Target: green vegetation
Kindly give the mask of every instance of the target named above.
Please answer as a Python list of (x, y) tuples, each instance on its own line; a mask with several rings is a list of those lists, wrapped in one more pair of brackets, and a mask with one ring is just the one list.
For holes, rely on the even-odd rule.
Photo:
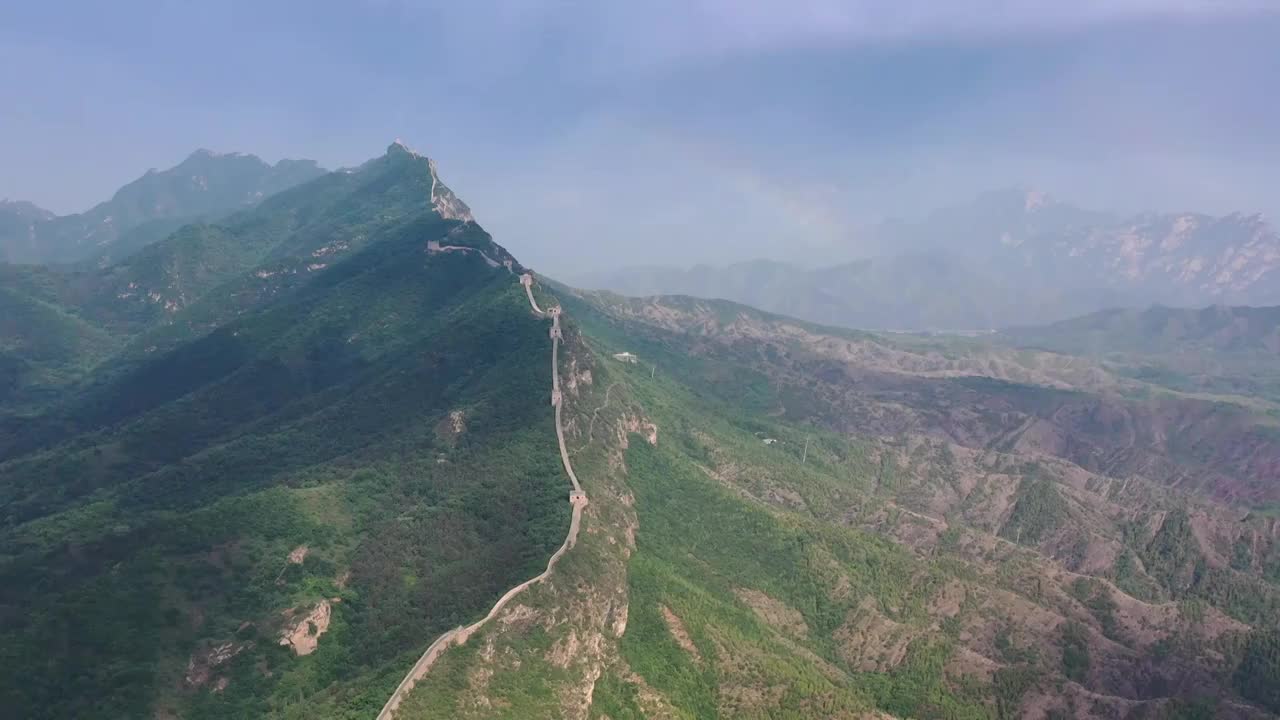
[(1245, 645), (1242, 659), (1233, 676), (1234, 685), (1241, 694), (1273, 712), (1280, 713), (1280, 631), (1271, 630), (1256, 630), (1250, 634)]
[(183, 224), (237, 210), (286, 189), (315, 179), (325, 173), (312, 161), (283, 160), (273, 166), (252, 155), (238, 154), (220, 155), (198, 150), (177, 166), (160, 172), (152, 171), (119, 189), (112, 198), (80, 214), (54, 216), (22, 203), (0, 203), (0, 262), (25, 263), (82, 263), (96, 266), (106, 259), (119, 259), (147, 244), (162, 239)]
[[(545, 330), (523, 312), (519, 295), (510, 287), (488, 299), (468, 295), (464, 313), (442, 323), (406, 316), (409, 351), (351, 373), (345, 381), (301, 392), (236, 423), (191, 414), (217, 405), (204, 401), (164, 404), (117, 431), (95, 438), (85, 454), (119, 453), (89, 495), (49, 494), (54, 489), (38, 482), (53, 459), (10, 462), (8, 490), (28, 493), (8, 500), (11, 526), (4, 545), (16, 554), (0, 567), (6, 605), (38, 609), (0, 642), (17, 671), (5, 679), (6, 707), (25, 708), (24, 717), (144, 715), (159, 688), (183, 685), (172, 673), (185, 667), (192, 642), (255, 642), (232, 662), (229, 687), (215, 697), (198, 690), (186, 717), (290, 716), (295, 699), (326, 697), (360, 718), (384, 701), (389, 682), (361, 683), (356, 668), (402, 668), (432, 635), (479, 615), (505, 588), (536, 573), (563, 535), (567, 512), (545, 394)], [(319, 653), (298, 660), (274, 645), (281, 611), (333, 596), (342, 597)], [(241, 371), (211, 386), (208, 395), (229, 398), (269, 390), (258, 374)], [(467, 407), (467, 431), (456, 439), (441, 439), (437, 430), (446, 409)], [(57, 646), (75, 650), (38, 666), (17, 661)], [(334, 355), (325, 353), (294, 370), (316, 378)], [(284, 559), (292, 548), (306, 544), (312, 549), (304, 565), (292, 570)], [(182, 460), (145, 474), (135, 471), (178, 450)], [(294, 316), (295, 338), (313, 337), (303, 329), (310, 315)], [(258, 663), (272, 670), (271, 682), (248, 670)], [(235, 628), (248, 621), (252, 635), (242, 639)], [(417, 324), (436, 331), (413, 336)], [(121, 676), (132, 679), (119, 693)]]
[(1150, 543), (1145, 548), (1143, 560), (1148, 573), (1176, 596), (1186, 591), (1192, 583), (1198, 554), (1188, 515), (1185, 510), (1179, 509), (1169, 513)]
[[(224, 227), (193, 226), (143, 251), (128, 267), (178, 273), (203, 295), (172, 324), (142, 329), (131, 348), (99, 365), (92, 385), (47, 403), (48, 408), (6, 436), (0, 491), (0, 659), (10, 671), (0, 681), (0, 705), (17, 717), (144, 717), (165, 711), (189, 718), (369, 718), (415, 658), (437, 633), (480, 616), (503, 591), (539, 571), (563, 537), (569, 515), (546, 388), (549, 365), (545, 325), (530, 316), (522, 291), (505, 268), (491, 268), (476, 253), (425, 254), (423, 237), (439, 237), (458, 226), (420, 207), (431, 178), (424, 160), (390, 157), (357, 174), (325, 178), (276, 197)], [(245, 299), (235, 292), (265, 251), (307, 253), (363, 231), (377, 239), (358, 249), (354, 240), (334, 266), (273, 286), (272, 294)], [(330, 611), (314, 653), (300, 657), (279, 643), (280, 635), (321, 605)], [(473, 225), (454, 241), (500, 251)], [(218, 318), (211, 333), (196, 318)], [(25, 286), (45, 293), (35, 274)], [(368, 183), (390, 183), (372, 193)]]
[[(690, 358), (681, 359), (630, 334), (625, 347), (639, 350), (642, 357), (661, 358), (663, 374), (650, 382), (640, 367), (632, 371), (631, 391), (663, 429), (658, 448), (634, 441), (626, 454), (628, 485), (635, 494), (639, 526), (637, 548), (629, 567), (630, 614), (620, 651), (630, 667), (689, 717), (806, 717), (831, 715), (873, 707), (925, 717), (985, 717), (989, 692), (961, 692), (945, 678), (944, 666), (955, 650), (949, 643), (913, 642), (904, 662), (886, 673), (863, 673), (850, 664), (836, 639), (863, 598), (870, 598), (896, 622), (923, 624), (930, 618), (923, 603), (944, 579), (892, 544), (860, 532), (835, 527), (826, 522), (873, 488), (881, 469), (870, 461), (864, 448), (826, 433), (789, 427), (769, 419), (766, 414), (724, 412), (717, 386), (699, 380), (711, 367)], [(742, 471), (729, 482), (756, 497), (794, 491), (801, 512), (778, 512), (743, 499), (698, 468), (719, 466), (731, 458)], [(749, 589), (797, 613), (804, 635), (769, 626), (744, 600)], [(753, 687), (787, 687), (787, 692), (768, 704), (728, 703), (715, 690), (743, 683)], [(678, 643), (662, 614), (665, 609), (678, 618), (697, 651), (696, 656)], [(823, 667), (829, 663), (842, 668), (839, 683)], [(594, 318), (586, 311), (578, 315), (589, 329)], [(615, 704), (628, 697), (619, 687)], [(777, 440), (771, 446), (761, 442), (762, 436)], [(795, 649), (797, 642), (817, 657)]]
[[(887, 606), (913, 607), (901, 619), (925, 618), (912, 590), (930, 586), (931, 580), (911, 578), (916, 564), (883, 542), (794, 517), (780, 517), (750, 505), (701, 476), (675, 452), (636, 442), (626, 454), (641, 527), (630, 572), (631, 616), (621, 650), (631, 666), (691, 717), (716, 717), (725, 714), (712, 690), (745, 676), (764, 684), (782, 683), (793, 689), (773, 709), (737, 707), (734, 717), (804, 717), (876, 705), (895, 713), (933, 708), (949, 717), (982, 716), (971, 700), (956, 697), (943, 681), (942, 670), (950, 648), (928, 643), (913, 645), (906, 662), (888, 675), (850, 675), (849, 687), (834, 685), (815, 663), (792, 650), (745, 606), (735, 591), (745, 588), (759, 591), (798, 612), (808, 630), (809, 646), (829, 662), (845, 662), (830, 640), (853, 607), (834, 597), (833, 588), (841, 579), (852, 583), (851, 598), (869, 595)], [(659, 612), (663, 606), (679, 616), (704, 660), (700, 666), (673, 638)], [(813, 698), (826, 698), (823, 705), (812, 706)]]
[[(95, 386), (116, 373), (131, 370), (184, 343), (199, 339), (264, 305), (287, 303), (321, 271), (367, 247), (382, 246), (364, 257), (366, 262), (391, 248), (387, 240), (444, 236), (451, 225), (423, 207), (422, 198), (430, 193), (433, 179), (426, 161), (396, 149), (353, 172), (332, 173), (272, 196), (253, 208), (210, 223), (188, 225), (118, 262), (102, 268), (57, 272), (42, 267), (0, 266), (5, 294), (0, 297), (0, 309), (13, 310), (15, 320), (0, 323), (0, 369), (12, 395), (38, 410), (61, 409), (60, 418), (39, 418), (47, 428), (80, 424), (82, 408), (64, 407), (76, 397), (63, 392), (92, 371)], [(487, 234), (475, 226), (466, 226), (454, 244), (489, 243)], [(10, 446), (8, 433), (0, 433), (0, 452), (31, 449), (26, 445)], [(205, 354), (211, 362), (222, 358), (215, 350)], [(329, 280), (337, 282), (343, 273), (335, 268)], [(320, 281), (311, 292), (323, 292), (328, 285)], [(67, 334), (76, 342), (53, 340)], [(41, 350), (52, 345), (60, 350), (51, 353)]]
[[(1152, 467), (1187, 485), (1237, 480), (1216, 435), (1183, 432), (1197, 422), (1265, 444), (1275, 438), (1249, 409), (1118, 385), (1100, 368), (1027, 351), (993, 351), (986, 342), (831, 331), (727, 303), (675, 298), (662, 303), (564, 292), (564, 362), (575, 369), (565, 428), (591, 500), (577, 547), (510, 613), (443, 657), (403, 706), (404, 718), (464, 715), (518, 719), (562, 717), (567, 698), (592, 694), (591, 718), (643, 718), (655, 703), (684, 718), (853, 717), (876, 710), (905, 718), (1012, 718), (1051, 698), (1054, 714), (1202, 717), (1241, 697), (1274, 708), (1278, 549), (1260, 515), (1243, 519), (1194, 487), (1161, 487)], [(120, 262), (71, 271), (0, 268), (0, 610), (0, 706), (19, 717), (370, 718), (435, 635), (481, 616), (504, 590), (539, 572), (563, 536), (569, 513), (547, 397), (547, 324), (530, 315), (512, 258), (475, 224), (439, 217), (423, 200), (440, 187), (426, 161), (395, 145), (382, 159), (287, 190), (243, 213), (180, 228)], [(1251, 633), (1223, 632), (1204, 653), (1199, 630), (1218, 610), (1252, 625)], [(624, 431), (653, 422), (658, 442)], [(633, 366), (608, 359), (623, 349), (641, 357)], [(315, 652), (293, 653), (287, 635)], [(1228, 565), (1213, 557), (1234, 542)]]
[(1175, 509), (1167, 514), (1159, 530), (1141, 552), (1143, 562), (1149, 575), (1161, 585), (1165, 594), (1178, 600), (1193, 600), (1217, 607), (1229, 615), (1249, 624), (1269, 623), (1280, 609), (1280, 591), (1268, 581), (1231, 568), (1210, 566), (1200, 548), (1190, 525), (1190, 517), (1184, 509)]
[(1084, 626), (1075, 621), (1068, 621), (1061, 626), (1062, 672), (1067, 678), (1080, 682), (1084, 682), (1090, 669), (1091, 663), (1088, 634)]
[(1025, 667), (1004, 667), (996, 671), (994, 678), (997, 717), (1001, 720), (1010, 720), (1019, 717), (1019, 709), (1022, 698), (1027, 691), (1036, 684), (1040, 674), (1035, 668)]
[[(646, 567), (645, 529), (655, 525), (671, 559), (669, 573), (687, 581), (663, 587), (703, 589), (727, 582), (758, 590), (802, 614), (809, 631), (804, 645), (850, 674), (847, 683), (884, 711), (922, 716), (1018, 715), (1020, 702), (1038, 678), (1075, 680), (1089, 689), (1110, 682), (1107, 673), (1128, 673), (1126, 661), (1090, 648), (1095, 631), (1122, 644), (1135, 642), (1123, 632), (1114, 590), (1099, 580), (1056, 579), (1036, 553), (986, 545), (967, 523), (1001, 494), (966, 476), (979, 463), (1019, 478), (1004, 515), (991, 529), (1029, 549), (1051, 549), (1068, 567), (1095, 557), (1095, 544), (1111, 533), (1123, 543), (1108, 574), (1123, 591), (1155, 603), (1183, 597), (1181, 621), (1194, 625), (1210, 605), (1252, 622), (1261, 617), (1273, 594), (1265, 590), (1250, 599), (1247, 578), (1202, 566), (1202, 553), (1174, 518), (1160, 537), (1146, 530), (1146, 507), (1131, 520), (1098, 518), (1087, 493), (1115, 493), (1122, 486), (1091, 477), (1087, 492), (1066, 494), (1059, 482), (1062, 465), (984, 454), (980, 462), (960, 455), (947, 443), (904, 437), (867, 442), (825, 437), (821, 427), (841, 423), (841, 410), (819, 396), (838, 387), (791, 374), (792, 368), (823, 372), (823, 360), (802, 358), (804, 350), (782, 342), (708, 344), (700, 301), (677, 298), (661, 300), (663, 324), (673, 324), (670, 313), (687, 311), (695, 324), (699, 353), (681, 353), (682, 336), (620, 318), (644, 314), (643, 301), (601, 300), (608, 313), (566, 295), (565, 305), (604, 352), (628, 349), (659, 368), (655, 382), (639, 369), (621, 368), (631, 377), (630, 398), (662, 427), (663, 446), (628, 451), (628, 486), (636, 490), (641, 529), (635, 567)], [(888, 587), (944, 586), (947, 577), (1000, 587), (1053, 612), (1065, 612), (1058, 591), (1074, 596), (1089, 614), (1087, 623), (1068, 617), (1046, 634), (1040, 620), (995, 631), (995, 658), (1007, 665), (985, 683), (953, 676), (958, 648), (945, 639), (974, 634), (973, 607), (945, 617), (913, 600), (928, 598), (931, 591), (918, 592), (903, 603)], [(679, 606), (674, 588), (654, 601), (678, 614), (704, 661), (699, 665), (673, 638), (656, 610), (643, 632), (624, 637), (624, 648), (642, 638), (653, 656), (628, 655), (629, 664), (667, 698), (678, 697), (691, 715), (707, 712), (706, 685), (734, 686), (733, 677), (705, 659), (725, 644), (706, 646), (705, 633), (732, 612), (728, 595), (714, 612)], [(859, 583), (859, 567), (848, 573), (824, 535), (805, 537), (806, 554), (819, 547), (822, 564), (741, 541), (774, 532), (753, 523), (722, 531), (718, 542), (708, 537), (725, 505), (761, 506), (791, 533), (810, 533), (809, 523), (873, 526), (891, 549), (919, 542), (908, 572), (883, 585)], [(1063, 407), (1091, 407), (1082, 395), (1000, 381), (968, 378), (933, 382), (934, 395), (910, 396), (911, 380), (897, 380), (891, 400), (928, 414), (948, 406), (938, 398), (998, 398), (1028, 412), (1048, 415)], [(792, 578), (797, 565), (808, 579), (840, 567), (851, 598), (865, 598), (908, 643), (909, 652), (881, 673), (862, 673), (841, 655), (843, 638), (864, 634), (867, 611), (832, 601), (833, 588)], [(1165, 585), (1182, 559), (1201, 569), (1192, 590), (1175, 591)], [(971, 493), (959, 506), (951, 504), (945, 528), (930, 525), (931, 506), (954, 493)], [(670, 454), (670, 463), (651, 473), (636, 473), (635, 452)], [(722, 489), (714, 511), (687, 493), (699, 483)], [(735, 648), (733, 656), (786, 654), (759, 641)], [(782, 557), (787, 567), (763, 573), (749, 569), (758, 556)], [(1087, 432), (1104, 436), (1115, 430), (1107, 419), (1086, 417)], [(1199, 712), (1195, 697), (1167, 704), (1170, 712)], [(698, 520), (686, 528), (669, 525), (669, 515), (687, 512)], [(720, 380), (727, 375), (744, 379), (746, 391), (738, 396)], [(641, 486), (650, 476), (662, 483), (646, 505)], [(632, 576), (633, 597), (655, 597), (634, 585), (647, 581), (648, 573)], [(727, 322), (750, 326), (752, 310), (742, 309)], [(690, 565), (715, 570), (708, 579), (690, 579)], [(1001, 601), (987, 608), (978, 599), (976, 611), (1002, 617)], [(928, 627), (922, 635), (938, 642), (919, 643), (910, 629)], [(1197, 656), (1189, 650), (1171, 650), (1183, 663)], [(996, 449), (1017, 452), (1008, 435)], [(1163, 693), (1156, 681), (1136, 692)], [(878, 406), (852, 406), (873, 418)], [(752, 687), (767, 688), (770, 683), (753, 674)], [(1169, 637), (1195, 632), (1186, 626)], [(807, 463), (798, 463), (808, 442)], [(965, 403), (965, 412), (984, 411)]]
[(1136, 598), (1149, 602), (1157, 601), (1163, 597), (1163, 591), (1159, 584), (1140, 570), (1137, 553), (1129, 547), (1124, 547), (1118, 554), (1112, 570), (1112, 578), (1118, 588), (1124, 592)]
[(1215, 395), (1241, 404), (1280, 403), (1280, 373), (1276, 370), (1275, 351), (1280, 313), (1275, 307), (1212, 307), (1195, 309), (1155, 307), (1144, 310), (1108, 310), (1043, 327), (1022, 328), (1006, 331), (1001, 338), (1013, 344), (1071, 354), (1086, 353), (1104, 358), (1123, 375), (1146, 383), (1184, 393)]
[(1108, 587), (1102, 582), (1079, 577), (1070, 587), (1071, 594), (1088, 609), (1090, 613), (1098, 622), (1104, 636), (1122, 643), (1126, 641), (1121, 635), (1117, 620), (1115, 616), (1116, 604)]
[(1008, 520), (1000, 530), (1000, 536), (1028, 546), (1035, 546), (1063, 524), (1067, 519), (1067, 506), (1052, 482), (1040, 477), (1033, 476), (1022, 480), (1013, 509)]

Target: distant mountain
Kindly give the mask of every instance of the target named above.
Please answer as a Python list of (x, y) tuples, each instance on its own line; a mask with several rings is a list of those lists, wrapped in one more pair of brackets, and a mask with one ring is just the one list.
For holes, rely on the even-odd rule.
[[(0, 409), (0, 693), (5, 718), (388, 718), (807, 718), (1212, 717), (1252, 720), (1278, 710), (1280, 583), (1280, 434), (1265, 400), (1186, 393), (1117, 372), (1114, 360), (1012, 347), (1006, 337), (929, 337), (833, 329), (722, 301), (580, 292), (533, 277), (480, 227), (426, 158), (397, 143), (361, 167), (328, 174), (214, 221), (190, 225), (103, 269), (0, 265)], [(963, 276), (930, 252), (807, 274), (818, 298), (851, 279), (864, 297), (952, 295), (990, 298), (989, 275)], [(1234, 320), (1088, 321), (1109, 336), (1136, 327), (1187, 339), (1217, 338)], [(782, 283), (796, 269), (751, 264), (724, 276), (726, 292), (761, 284), (779, 303), (802, 286)]]
[[(1218, 217), (1195, 213), (1149, 213), (1128, 217), (1080, 209), (1035, 191), (1008, 190), (984, 194), (969, 205), (935, 212), (919, 223), (899, 223), (882, 226), (872, 234), (897, 248), (949, 252), (986, 271), (1025, 298), (1034, 296), (1027, 291), (1050, 286), (1071, 292), (1105, 290), (1127, 296), (1144, 306), (1154, 302), (1182, 306), (1229, 303), (1251, 305), (1280, 303), (1280, 234), (1260, 216), (1235, 213)], [(1070, 311), (1052, 319), (1070, 317)]]
[(983, 331), (1011, 324), (1033, 322), (1042, 318), (1076, 314), (1095, 309), (1100, 298), (1117, 305), (1128, 299), (1120, 291), (1042, 287), (1033, 292), (1014, 287), (996, 272), (944, 251), (917, 251), (812, 269), (772, 261), (761, 260), (720, 267), (702, 265), (689, 269), (646, 267), (582, 276), (574, 281), (583, 287), (607, 289), (630, 296), (677, 294), (729, 300), (814, 322), (855, 328), (918, 331)]
[(1179, 391), (1226, 394), (1256, 402), (1280, 404), (1280, 315), (1280, 307), (1240, 307), (1214, 306), (1201, 309), (1154, 307), (1144, 310), (1111, 309), (1044, 326), (1009, 328), (994, 339), (1017, 346), (1092, 357), (1104, 361), (1123, 374)]
[(1010, 190), (984, 194), (969, 205), (937, 211), (920, 222), (895, 221), (869, 229), (864, 244), (880, 254), (867, 260), (809, 269), (764, 260), (722, 267), (700, 266), (687, 270), (657, 267), (627, 268), (572, 279), (579, 285), (634, 295), (675, 294), (724, 298), (817, 322), (864, 328), (919, 330), (981, 330), (1009, 325), (1050, 322), (1115, 306), (1145, 306), (1155, 303), (1189, 306), (1222, 303), (1259, 305), (1280, 303), (1280, 235), (1259, 216), (1235, 214), (1219, 217), (1188, 213), (1123, 217), (1062, 204), (1037, 191)]
[[(431, 216), (465, 222), (466, 208), (440, 180), (433, 163), (397, 143), (359, 168), (330, 173), (295, 188), (275, 194), (248, 210), (222, 218), (219, 222), (189, 224), (123, 260), (102, 268), (62, 269), (0, 263), (0, 315), (0, 369), (0, 402), (40, 402), (96, 365), (108, 352), (126, 349), (130, 356), (153, 352), (207, 332), (305, 282), (316, 273), (349, 256), (416, 216), (423, 202), (431, 202)], [(497, 250), (488, 250), (490, 258), (510, 258)], [(88, 354), (75, 352), (75, 347), (95, 351)], [(451, 242), (463, 246), (464, 237)]]
[(1280, 356), (1280, 307), (1241, 307), (1213, 306), (1200, 309), (1185, 309), (1156, 306), (1145, 310), (1111, 309), (1041, 327), (1017, 327), (1003, 331), (1002, 335), (1024, 345), (1031, 345), (1062, 352), (1092, 352), (1096, 354), (1133, 353), (1259, 352)]
[[(464, 207), (440, 181), (433, 164), (399, 144), (359, 168), (329, 174), (282, 193), (220, 224), (193, 225), (104, 270), (43, 274), (31, 266), (7, 266), (0, 293), (21, 286), (22, 319), (0, 307), (0, 331), (26, 333), (17, 350), (37, 373), (50, 359), (92, 370), (91, 382), (0, 429), (0, 660), (15, 671), (0, 679), (0, 716), (31, 718), (372, 717), (431, 636), (485, 611), (506, 589), (539, 572), (566, 532), (568, 488), (551, 423), (548, 322), (533, 315), (517, 277), (523, 269), (476, 224), (456, 217)], [(81, 338), (48, 337), (90, 322), (99, 328)], [(100, 335), (125, 351), (101, 363)], [(311, 707), (278, 714), (302, 695)], [(11, 344), (0, 338), (0, 364)], [(40, 647), (43, 662), (24, 662)]]
[(35, 225), (53, 220), (56, 216), (51, 212), (25, 201), (0, 200), (0, 237), (15, 237), (33, 232)]
[(943, 249), (967, 253), (985, 253), (994, 249), (1020, 246), (1034, 238), (1112, 223), (1119, 219), (1111, 213), (1088, 210), (1057, 201), (1042, 191), (1018, 188), (1011, 188), (984, 192), (969, 203), (935, 210), (917, 222), (901, 221), (887, 222), (871, 229), (871, 236), (882, 241), (882, 248), (928, 250)]
[(188, 222), (250, 207), (283, 190), (323, 175), (325, 171), (309, 160), (282, 160), (272, 166), (255, 156), (237, 153), (221, 154), (199, 149), (178, 165), (165, 171), (151, 171), (117, 191), (112, 198), (85, 212), (60, 217), (26, 202), (0, 202), (0, 261), (15, 263), (69, 263), (89, 260), (103, 264), (126, 257), (130, 253), (165, 236)]

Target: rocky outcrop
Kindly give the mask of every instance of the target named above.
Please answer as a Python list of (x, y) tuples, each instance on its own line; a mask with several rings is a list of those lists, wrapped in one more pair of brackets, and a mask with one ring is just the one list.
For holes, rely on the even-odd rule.
[(317, 649), (320, 638), (329, 628), (331, 619), (331, 604), (329, 600), (321, 600), (304, 615), (296, 618), (298, 610), (292, 609), (285, 611), (287, 622), (280, 635), (279, 644), (288, 647), (298, 656), (307, 656)]

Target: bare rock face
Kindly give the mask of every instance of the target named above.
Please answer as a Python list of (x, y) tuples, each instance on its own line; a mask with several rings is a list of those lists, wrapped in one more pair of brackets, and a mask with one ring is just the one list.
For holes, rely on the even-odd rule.
[(442, 218), (458, 220), (465, 222), (474, 222), (474, 218), (469, 207), (450, 190), (439, 178), (436, 164), (434, 160), (429, 160), (432, 180), (431, 199), (432, 206)]
[[(290, 647), (298, 657), (309, 655), (317, 649), (320, 637), (328, 630), (331, 619), (331, 603), (328, 599), (319, 601), (306, 615), (291, 622), (287, 622), (281, 633), (279, 645)], [(296, 610), (291, 609), (284, 612), (287, 619), (292, 620), (296, 614)]]
[(466, 413), (460, 409), (455, 409), (450, 412), (436, 424), (434, 431), (438, 440), (449, 447), (455, 447), (459, 439), (467, 430)]
[(618, 434), (621, 446), (625, 448), (628, 443), (626, 436), (632, 433), (641, 434), (650, 445), (656, 446), (658, 442), (658, 428), (656, 424), (641, 417), (626, 414), (619, 422)]
[[(185, 684), (192, 688), (201, 688), (207, 686), (217, 673), (217, 670), (242, 652), (253, 647), (253, 642), (241, 642), (230, 641), (215, 644), (205, 649), (191, 654), (184, 677)], [(228, 684), (227, 678), (221, 677), (214, 681), (214, 691), (220, 691), (226, 688)]]
[(439, 178), (436, 162), (432, 159), (426, 157), (411, 148), (401, 140), (397, 138), (388, 149), (388, 155), (408, 156), (418, 160), (426, 159), (430, 172), (432, 183), (430, 194), (430, 201), (434, 210), (441, 218), (459, 220), (465, 222), (475, 222), (469, 207), (454, 194)]

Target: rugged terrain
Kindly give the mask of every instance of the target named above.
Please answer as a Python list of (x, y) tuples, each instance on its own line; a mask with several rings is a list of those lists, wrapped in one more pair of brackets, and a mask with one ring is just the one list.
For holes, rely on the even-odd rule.
[(177, 166), (163, 171), (150, 170), (142, 177), (124, 186), (110, 199), (84, 212), (60, 216), (23, 201), (0, 201), (0, 261), (15, 263), (87, 263), (102, 265), (121, 258), (191, 222), (250, 207), (273, 194), (318, 177), (325, 172), (310, 160), (283, 160), (271, 166), (255, 156), (236, 153), (221, 154), (199, 149)]
[(1112, 309), (1048, 326), (1009, 328), (994, 339), (1015, 345), (1088, 356), (1111, 367), (1115, 372), (1139, 378), (1150, 383), (1189, 392), (1232, 397), (1236, 401), (1272, 409), (1280, 399), (1280, 307), (1241, 307), (1213, 306), (1195, 310), (1155, 307), (1142, 311)]
[[(1, 450), (0, 648), (9, 672), (0, 684), (0, 704), (18, 717), (372, 717), (430, 637), (482, 613), (506, 588), (536, 573), (562, 538), (569, 519), (546, 384), (549, 373), (545, 325), (531, 314), (515, 275), (522, 268), (473, 223), (449, 217), (460, 206), (426, 160), (397, 145), (359, 170), (329, 175), (273, 198), (227, 224), (183, 230), (85, 282), (145, 286), (141, 299), (108, 292), (101, 303), (57, 306), (68, 317), (109, 309), (101, 324), (118, 351), (98, 363), (82, 357), (89, 379), (51, 394), (36, 409), (11, 408)], [(166, 293), (181, 287), (184, 302), (168, 304)], [(203, 255), (230, 261), (183, 263)]]
[[(575, 278), (577, 284), (633, 295), (676, 294), (727, 299), (807, 320), (846, 327), (904, 330), (980, 331), (1014, 325), (1057, 321), (1116, 306), (1236, 304), (1267, 305), (1280, 304), (1280, 235), (1259, 215), (1235, 214), (1215, 217), (1198, 213), (1152, 213), (1127, 217), (1080, 209), (1028, 190), (987, 193), (969, 204), (936, 212), (919, 221), (884, 223), (859, 232), (848, 250), (837, 247), (786, 263), (762, 260), (720, 266), (624, 268)], [(858, 259), (832, 263), (849, 254)]]
[[(722, 301), (580, 292), (527, 270), (480, 227), (427, 159), (398, 143), (360, 168), (327, 174), (216, 221), (186, 226), (124, 259), (72, 272), (5, 265), (3, 343), (7, 390), (0, 402), (0, 661), (0, 705), (20, 717), (393, 718), (1264, 718), (1279, 710), (1279, 446), (1273, 400), (1137, 369), (1167, 365), (1188, 344), (1201, 353), (1270, 352), (1276, 332), (1266, 311), (1095, 319), (983, 338), (923, 337), (832, 329)], [(1120, 342), (1141, 326), (1169, 344)]]

